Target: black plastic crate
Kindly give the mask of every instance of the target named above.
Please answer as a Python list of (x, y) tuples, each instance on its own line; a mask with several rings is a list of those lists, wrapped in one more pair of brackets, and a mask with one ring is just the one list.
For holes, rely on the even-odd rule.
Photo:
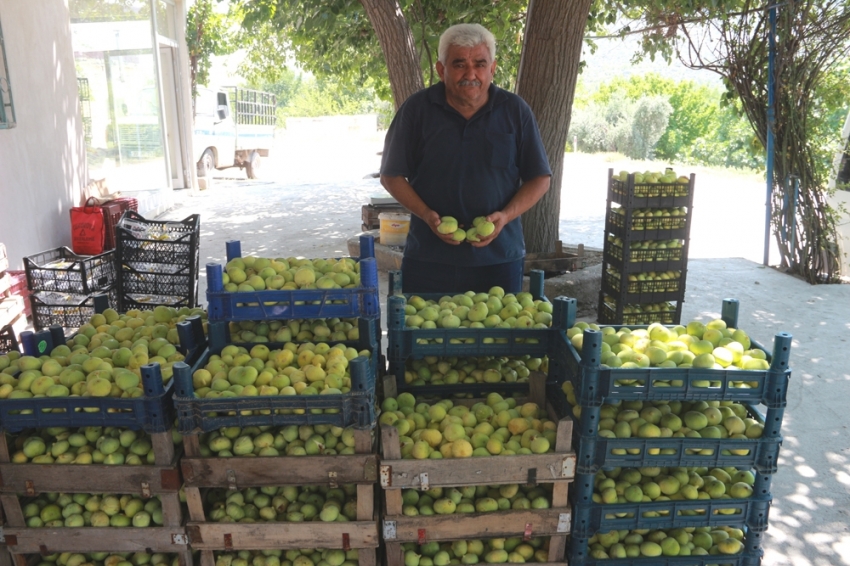
[(95, 256), (82, 256), (75, 254), (65, 246), (24, 258), (28, 289), (32, 291), (52, 291), (82, 295), (86, 295), (111, 289), (116, 281), (115, 253), (111, 250)]
[(193, 308), (198, 305), (192, 303), (188, 297), (180, 297), (168, 295), (148, 294), (144, 295), (140, 294), (122, 294), (117, 297), (118, 308), (119, 312), (126, 312), (130, 310), (152, 310), (157, 306), (167, 306), (179, 309), (183, 307)]
[(603, 253), (603, 259), (607, 265), (614, 267), (621, 273), (626, 274), (653, 271), (684, 270), (687, 265), (686, 250), (682, 248), (666, 249), (632, 249), (626, 254), (627, 260), (623, 259), (624, 253), (622, 247), (606, 242)]
[(12, 324), (0, 329), (0, 354), (15, 351), (19, 351), (19, 345), (15, 333), (14, 327)]
[[(198, 282), (195, 269), (191, 266), (185, 266), (158, 264), (159, 269), (155, 271), (150, 269), (136, 269), (133, 264), (124, 263), (121, 267), (121, 299), (135, 295), (159, 295), (174, 298), (166, 302), (170, 304), (186, 302), (186, 306), (193, 307), (197, 305), (197, 296)], [(128, 310), (122, 306), (122, 313)]]
[[(56, 324), (65, 329), (76, 329), (88, 322), (92, 315), (107, 308), (116, 308), (118, 301), (116, 289), (114, 287), (103, 292), (90, 295), (76, 295), (68, 294), (63, 296), (59, 293), (31, 293), (30, 300), (32, 309), (33, 327), (37, 330), (41, 330)], [(105, 306), (99, 308), (97, 302), (102, 300), (106, 299)]]
[[(181, 221), (164, 221), (148, 220), (130, 209), (124, 213), (116, 228), (118, 259), (119, 263), (132, 262), (139, 264), (162, 264), (182, 266), (195, 266), (194, 272), (197, 273), (198, 250), (200, 229), (200, 215), (192, 215)], [(135, 269), (141, 269), (138, 264)]]
[[(627, 214), (619, 214), (615, 208), (608, 211), (608, 222), (615, 227), (630, 232), (650, 232), (667, 231), (675, 233), (686, 228), (688, 224), (688, 216), (675, 216), (671, 215), (659, 216), (636, 216), (633, 210), (631, 215)], [(666, 239), (656, 237), (651, 239), (655, 240)], [(677, 236), (670, 236), (671, 239)]]
[(612, 177), (613, 170), (609, 170), (609, 200), (625, 206), (646, 208), (689, 207), (692, 201), (695, 175), (691, 173), (688, 183), (635, 183), (634, 174), (630, 174), (626, 182)]
[(628, 326), (643, 325), (648, 325), (654, 322), (659, 322), (665, 324), (678, 324), (680, 320), (681, 316), (682, 301), (678, 301), (673, 309), (655, 312), (629, 313), (623, 313), (621, 317), (618, 317), (617, 310), (618, 303), (615, 298), (613, 302), (605, 300), (603, 291), (600, 291), (600, 304), (597, 315), (600, 324), (620, 324)]
[(603, 275), (603, 292), (613, 296), (625, 296), (625, 302), (632, 305), (668, 301), (684, 301), (684, 275), (682, 273), (676, 279), (659, 280), (629, 281), (623, 282), (623, 277), (618, 273), (607, 271)]
[(147, 309), (160, 304), (177, 307), (193, 307), (197, 305), (198, 289), (200, 215), (192, 215), (181, 221), (168, 222), (147, 220), (131, 210), (124, 213), (116, 228), (118, 275), (118, 309), (123, 312), (136, 308)]

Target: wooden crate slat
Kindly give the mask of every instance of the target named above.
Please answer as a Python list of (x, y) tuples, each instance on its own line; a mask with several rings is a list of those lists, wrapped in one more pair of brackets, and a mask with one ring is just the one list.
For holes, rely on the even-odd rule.
[(192, 548), (198, 550), (228, 550), (226, 539), (232, 549), (257, 549), (344, 548), (344, 534), (348, 535), (348, 543), (351, 548), (376, 548), (379, 544), (377, 521), (367, 521), (335, 522), (329, 523), (315, 522), (287, 523), (204, 523), (188, 522), (186, 528)]
[[(358, 566), (377, 566), (377, 553), (378, 549), (374, 548), (363, 548), (358, 550)], [(198, 566), (215, 566), (216, 563), (215, 558), (214, 551), (210, 550), (201, 550), (200, 555), (197, 562)], [(191, 561), (188, 565), (191, 566)], [(231, 552), (236, 552), (235, 550)]]
[(356, 454), (354, 455), (283, 457), (231, 458), (184, 458), (181, 463), (183, 475), (187, 486), (196, 487), (226, 487), (230, 485), (229, 477), (235, 477), (235, 484), (240, 487), (294, 485), (326, 485), (330, 483), (344, 484), (349, 483), (374, 483), (377, 478), (377, 456), (373, 454)]
[(384, 518), (384, 534), (387, 539), (387, 533), (392, 531), (391, 527), (395, 527), (395, 537), (392, 542), (417, 542), (420, 538), (420, 531), (424, 530), (425, 541), (435, 541), (522, 536), (529, 530), (532, 537), (564, 534), (569, 528), (571, 515), (569, 507), (557, 509), (527, 510), (512, 510), (499, 512), (424, 516), (400, 516)]
[(432, 487), (444, 486), (487, 485), (508, 484), (513, 483), (526, 484), (533, 475), (538, 483), (547, 483), (573, 480), (575, 465), (575, 454), (547, 453), (514, 457), (510, 456), (500, 456), (439, 460), (412, 460), (408, 459), (390, 460), (383, 460), (381, 466), (381, 478), (382, 486), (387, 489), (422, 489), (422, 474), (427, 474), (428, 484)]
[[(497, 456), (454, 459), (401, 459), (397, 429), (388, 425), (381, 425), (381, 440), (382, 458), (379, 473), (379, 481), (389, 502), (391, 497), (397, 499), (391, 492), (400, 489), (422, 489), (422, 473), (427, 474), (429, 486), (440, 487), (517, 483), (524, 484), (529, 483), (531, 470), (536, 482), (549, 483), (574, 480), (576, 459), (572, 446), (572, 417), (559, 419), (552, 406), (545, 401), (545, 375), (539, 372), (531, 372), (528, 400), (545, 409), (550, 419), (557, 422), (555, 451), (551, 453), (516, 456)], [(453, 400), (456, 405), (472, 406), (482, 399)], [(388, 505), (388, 512), (393, 515), (401, 515), (395, 508)], [(518, 404), (527, 400), (520, 399)]]
[[(386, 566), (404, 566), (404, 553), (400, 542), (385, 542), (386, 556)], [(557, 545), (562, 544), (565, 538), (564, 536), (551, 537), (549, 558), (550, 562), (536, 563), (528, 563), (537, 566), (565, 566), (567, 564), (563, 558), (565, 552), (560, 553), (561, 558), (553, 560), (552, 543)], [(556, 548), (553, 554), (557, 555), (558, 549)], [(562, 542), (554, 541), (556, 538)]]
[(185, 541), (185, 530), (181, 527), (118, 528), (114, 527), (48, 528), (27, 528), (5, 527), (4, 534), (10, 551), (17, 554), (39, 553), (45, 550), (49, 553), (58, 552), (143, 552), (147, 551), (173, 553), (187, 549), (185, 544), (178, 544), (174, 541)]
[(4, 493), (27, 493), (29, 487), (36, 493), (58, 492), (67, 493), (112, 493), (144, 495), (145, 484), (151, 496), (166, 493), (176, 493), (180, 487), (179, 469), (175, 467), (143, 466), (119, 466), (94, 464), (82, 466), (47, 464), (0, 464), (0, 490)]

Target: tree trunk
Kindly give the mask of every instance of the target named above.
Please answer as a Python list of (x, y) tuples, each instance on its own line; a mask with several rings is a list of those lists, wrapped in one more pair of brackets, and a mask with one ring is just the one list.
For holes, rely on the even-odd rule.
[(385, 57), (396, 110), (412, 94), (424, 88), (424, 86), (412, 32), (397, 0), (360, 0), (377, 35)]
[(565, 148), (581, 57), (583, 38), (592, 0), (530, 0), (522, 53), (517, 80), (517, 92), (530, 106), (536, 117), (553, 174), (549, 191), (539, 202), (522, 217), (527, 253), (550, 253), (554, 251), (558, 235), (562, 174)]

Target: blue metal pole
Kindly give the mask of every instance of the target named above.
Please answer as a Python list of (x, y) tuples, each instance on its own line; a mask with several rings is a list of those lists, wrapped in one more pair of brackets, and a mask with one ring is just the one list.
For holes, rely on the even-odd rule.
[(774, 134), (775, 112), (775, 79), (774, 74), (776, 43), (775, 45), (777, 7), (771, 6), (769, 13), (769, 39), (768, 76), (768, 97), (766, 145), (766, 191), (764, 251), (763, 262), (765, 266), (769, 265), (770, 232), (773, 182), (774, 178)]

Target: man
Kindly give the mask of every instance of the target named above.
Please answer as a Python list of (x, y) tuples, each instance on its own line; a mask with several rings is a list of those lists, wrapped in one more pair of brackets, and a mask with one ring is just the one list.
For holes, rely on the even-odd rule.
[[(491, 84), (496, 69), (495, 39), (489, 31), (477, 24), (458, 24), (441, 35), (436, 70), (442, 81), (409, 97), (400, 108), (387, 133), (381, 168), (381, 183), (395, 199), (413, 213), (402, 264), (404, 292), (443, 292), (486, 291), (495, 284), (510, 292), (521, 291), (525, 250), (520, 215), (532, 207), (548, 190), (551, 172), (535, 119), (528, 105), (519, 97)], [(496, 226), (493, 233), (477, 242), (459, 242), (437, 230), (442, 216), (453, 216), (463, 228), (470, 228), (474, 218), (484, 216)]]

